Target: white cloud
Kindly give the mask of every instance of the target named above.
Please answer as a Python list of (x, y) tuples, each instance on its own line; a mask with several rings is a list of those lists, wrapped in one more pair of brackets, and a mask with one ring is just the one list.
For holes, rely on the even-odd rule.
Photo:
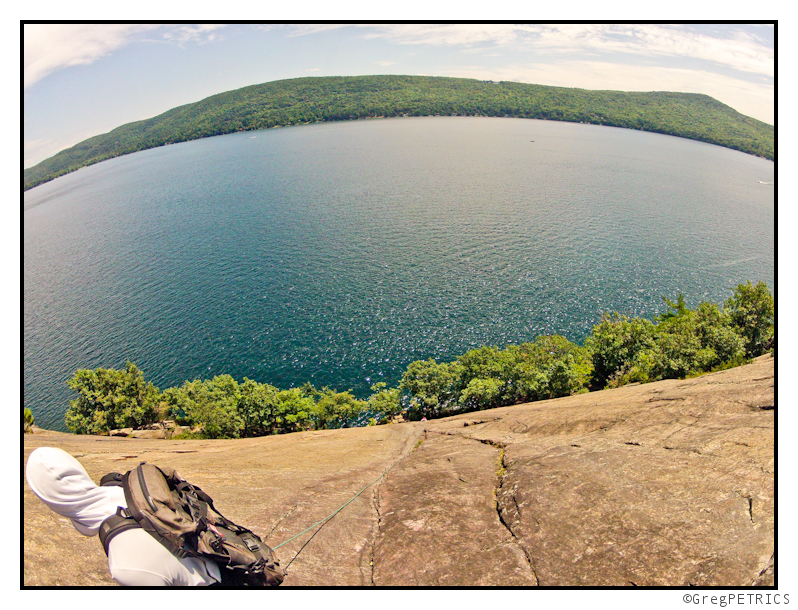
[(210, 24), (165, 26), (156, 24), (24, 24), (24, 88), (26, 89), (55, 71), (72, 66), (90, 64), (110, 54), (146, 33), (161, 29), (162, 33), (161, 39), (180, 44), (211, 41), (217, 38), (216, 30), (223, 26)]
[(666, 26), (643, 25), (631, 27), (632, 33), (630, 37), (617, 43), (618, 50), (633, 53), (640, 53), (651, 56), (668, 56), (706, 60), (741, 71), (773, 77), (775, 72), (774, 51), (743, 31), (730, 31), (728, 37), (711, 36)]
[[(559, 24), (537, 25), (487, 24), (389, 24), (356, 26), (366, 29), (365, 38), (385, 38), (400, 44), (421, 44), (471, 47), (486, 45), (493, 47), (511, 47), (515, 51), (531, 51), (546, 55), (619, 53), (650, 58), (673, 58), (708, 61), (740, 71), (773, 77), (775, 71), (774, 50), (752, 35), (731, 26), (723, 34), (697, 31), (678, 26), (643, 24)], [(311, 34), (322, 29), (303, 26), (295, 30), (295, 34)]]
[(385, 67), (393, 65), (395, 65), (399, 62), (391, 61), (375, 61), (374, 64), (379, 65)]
[(287, 31), (289, 36), (300, 36), (336, 30), (348, 27), (351, 27), (345, 24), (302, 24), (300, 25), (278, 26), (260, 26), (259, 29), (263, 29), (265, 31), (272, 31), (277, 29), (281, 29)]
[(24, 88), (29, 87), (54, 71), (65, 67), (91, 63), (124, 45), (131, 36), (154, 26), (131, 25), (108, 25), (102, 26), (78, 24), (24, 24)]
[(211, 42), (222, 39), (215, 31), (226, 26), (219, 24), (199, 24), (197, 25), (183, 25), (168, 29), (162, 34), (163, 39), (170, 41), (176, 41), (181, 44), (192, 42), (193, 43), (203, 44), (206, 42)]

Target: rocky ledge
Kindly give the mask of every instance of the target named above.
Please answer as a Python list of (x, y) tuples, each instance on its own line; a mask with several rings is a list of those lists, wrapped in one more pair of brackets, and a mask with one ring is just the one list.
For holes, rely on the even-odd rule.
[(108, 434), (111, 436), (137, 438), (164, 439), (170, 439), (179, 435), (193, 431), (192, 427), (188, 426), (178, 426), (174, 420), (166, 420), (135, 429), (131, 427), (111, 430)]
[[(577, 586), (738, 586), (774, 584), (774, 361), (767, 355), (746, 366), (687, 380), (670, 380), (422, 422), (227, 441), (201, 441), (79, 436), (45, 431), (24, 435), (24, 455), (41, 446), (58, 446), (78, 457), (96, 481), (108, 471), (125, 471), (143, 461), (170, 466), (211, 494), (220, 510), (276, 546), (330, 514), (367, 488), (313, 536), (314, 529), (275, 551), (283, 566), (292, 561), (284, 586)], [(69, 522), (50, 512), (24, 484), (24, 586), (113, 586), (98, 539), (81, 537)]]

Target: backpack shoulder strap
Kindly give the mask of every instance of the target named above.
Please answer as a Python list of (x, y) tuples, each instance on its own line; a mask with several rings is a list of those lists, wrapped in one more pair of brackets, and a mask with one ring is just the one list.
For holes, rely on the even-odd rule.
[(123, 475), (114, 471), (103, 476), (100, 481), (100, 486), (117, 486), (122, 487), (122, 479)]
[(105, 552), (108, 556), (109, 547), (111, 540), (117, 535), (127, 530), (140, 527), (137, 521), (129, 516), (125, 510), (119, 507), (117, 513), (107, 518), (101, 525), (99, 531), (99, 538)]

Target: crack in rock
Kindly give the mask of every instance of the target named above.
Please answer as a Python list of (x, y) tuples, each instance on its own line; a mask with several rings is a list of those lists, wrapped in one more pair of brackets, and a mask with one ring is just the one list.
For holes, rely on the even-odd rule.
[(754, 524), (755, 522), (753, 514), (753, 497), (748, 493), (744, 493), (740, 490), (734, 490), (736, 494), (742, 498), (747, 501), (748, 507), (748, 515), (751, 523)]
[[(502, 446), (499, 457), (500, 471), (496, 488), (495, 490), (496, 510), (499, 520), (511, 536), (513, 541), (523, 553), (529, 566), (531, 573), (534, 578), (536, 586), (540, 586), (540, 582), (537, 573), (534, 562), (526, 548), (522, 545), (509, 523), (505, 521), (503, 513), (505, 510), (500, 500), (503, 494), (501, 493), (506, 475), (507, 471), (507, 467), (505, 459), (505, 448)], [(509, 493), (511, 499), (515, 505), (517, 512), (520, 518), (520, 509), (514, 492)]]
[(377, 586), (374, 580), (375, 564), (375, 556), (377, 540), (382, 526), (382, 516), (380, 512), (379, 491), (378, 487), (373, 490), (373, 499), (375, 511), (377, 515), (376, 530), (373, 534), (370, 561), (370, 578), (371, 586)]
[(665, 402), (682, 401), (686, 401), (686, 397), (651, 397), (647, 402), (651, 403), (654, 402)]
[(265, 537), (266, 539), (270, 538), (279, 525), (291, 514), (298, 509), (300, 503), (296, 503), (296, 504), (280, 517), (275, 523)]
[(772, 582), (775, 569), (774, 561), (775, 557), (775, 553), (773, 553), (764, 567), (759, 572), (755, 579), (751, 582), (751, 586), (767, 586), (773, 584)]
[[(468, 436), (457, 432), (441, 431), (430, 431), (438, 434), (461, 437), (492, 446), (499, 451), (499, 457), (498, 461), (499, 467), (497, 484), (494, 490), (495, 503), (495, 507), (499, 521), (504, 527), (510, 535), (513, 542), (522, 552), (525, 558), (535, 582), (535, 586), (540, 586), (540, 581), (537, 574), (534, 561), (527, 550), (512, 529), (509, 523), (505, 521), (503, 513), (507, 512), (500, 499), (504, 495), (508, 495), (501, 493), (506, 475), (507, 471), (507, 465), (505, 460), (505, 456), (507, 445), (499, 441)], [(516, 508), (518, 514), (520, 517), (520, 508), (514, 493), (509, 493), (510, 497)]]
[(494, 418), (490, 419), (470, 421), (464, 421), (463, 423), (463, 427), (467, 427), (472, 426), (479, 425), (492, 422), (497, 420), (499, 418)]

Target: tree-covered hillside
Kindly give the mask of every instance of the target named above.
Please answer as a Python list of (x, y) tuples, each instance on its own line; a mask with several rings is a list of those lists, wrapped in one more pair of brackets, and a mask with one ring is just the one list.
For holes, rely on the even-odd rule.
[(502, 116), (589, 123), (636, 129), (690, 138), (738, 150), (774, 160), (774, 127), (742, 114), (706, 95), (685, 93), (596, 91), (508, 82), (496, 82), (440, 77), (403, 76), (358, 76), (290, 79), (251, 86), (215, 95), (195, 103), (178, 107), (153, 118), (128, 124), (84, 141), (24, 171), (24, 190), (85, 166), (118, 156), (163, 145), (234, 132), (297, 124), (376, 117), (445, 115)]

